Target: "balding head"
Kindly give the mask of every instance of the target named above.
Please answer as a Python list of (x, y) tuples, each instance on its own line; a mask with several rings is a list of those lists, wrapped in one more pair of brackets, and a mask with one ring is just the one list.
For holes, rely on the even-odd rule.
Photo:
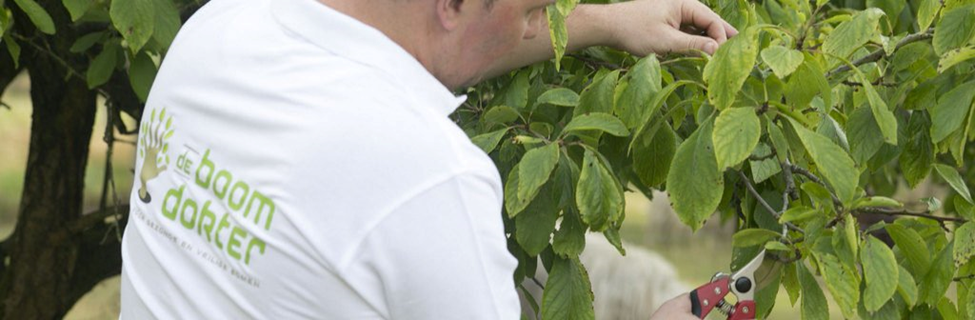
[(544, 8), (554, 0), (420, 0), (399, 1), (379, 0), (318, 0), (323, 3), (379, 30), (414, 56), (424, 67), (447, 87), (455, 88), (476, 83), (497, 59), (517, 46), (523, 39), (534, 37), (544, 25)]

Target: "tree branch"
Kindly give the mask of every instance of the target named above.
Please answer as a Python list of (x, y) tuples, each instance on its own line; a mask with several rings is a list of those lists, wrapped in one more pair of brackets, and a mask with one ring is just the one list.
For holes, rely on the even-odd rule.
[[(743, 172), (737, 171), (740, 177), (745, 184), (746, 188), (753, 197), (777, 220), (780, 218), (782, 214), (788, 206), (786, 201), (785, 206), (781, 212), (777, 211), (768, 204), (764, 199), (757, 191), (754, 187), (751, 182)], [(789, 222), (783, 224), (788, 228), (792, 230), (800, 233), (805, 234), (804, 230), (800, 228)]]
[[(828, 185), (824, 181), (814, 174), (807, 170), (797, 165), (791, 164), (789, 166), (792, 172), (803, 176), (816, 183), (821, 185), (829, 190)], [(836, 196), (834, 192), (830, 191), (829, 193), (834, 204), (837, 208), (837, 211), (843, 211), (839, 210), (843, 207), (842, 201)]]
[(952, 222), (958, 224), (962, 224), (968, 222), (968, 219), (954, 217), (936, 216), (929, 211), (919, 212), (913, 212), (906, 209), (896, 209), (880, 207), (865, 207), (852, 210), (857, 213), (869, 213), (886, 215), (891, 216), (909, 216), (933, 220), (938, 222), (946, 232), (950, 232), (945, 223), (946, 222)]
[[(930, 28), (923, 32), (908, 35), (896, 44), (895, 51), (910, 43), (927, 40), (933, 38), (934, 28)], [(877, 61), (887, 56), (885, 50), (882, 48), (874, 51), (867, 55), (852, 62), (853, 66), (858, 66)], [(826, 73), (826, 77), (829, 78), (839, 73), (852, 70), (849, 65), (844, 64)]]

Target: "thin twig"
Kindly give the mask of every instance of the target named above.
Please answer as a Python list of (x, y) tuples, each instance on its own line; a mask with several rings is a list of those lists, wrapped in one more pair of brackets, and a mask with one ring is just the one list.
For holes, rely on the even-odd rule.
[[(874, 86), (895, 87), (899, 85), (895, 83), (882, 82), (882, 79), (878, 79), (870, 83)], [(842, 81), (841, 83), (848, 86), (855, 87), (862, 87), (863, 85), (862, 83), (850, 81)]]
[[(788, 166), (790, 167), (792, 172), (803, 176), (807, 178), (815, 183), (819, 184), (828, 189), (828, 185), (821, 179), (817, 176), (804, 168), (793, 164)], [(842, 205), (842, 201), (830, 190), (830, 195), (834, 204), (837, 208), (837, 211), (841, 211)]]
[(961, 280), (975, 279), (975, 274), (969, 274), (971, 275), (958, 277), (953, 278), (953, 281), (958, 282), (963, 281)]
[(968, 220), (963, 218), (936, 216), (929, 211), (919, 212), (913, 212), (906, 209), (895, 209), (880, 207), (865, 207), (854, 209), (856, 213), (869, 213), (886, 215), (891, 216), (909, 216), (923, 218), (937, 221), (946, 232), (950, 232), (945, 223), (946, 222), (952, 222), (958, 224), (962, 224), (968, 222)]
[[(908, 35), (900, 41), (898, 43), (895, 48), (895, 51), (908, 44), (933, 38), (934, 28), (930, 28), (923, 32)], [(865, 56), (852, 62), (853, 67), (877, 61), (887, 56), (885, 50), (882, 48), (876, 50)], [(826, 77), (829, 78), (839, 73), (851, 70), (849, 65), (844, 64), (826, 73)]]
[(764, 199), (757, 191), (744, 173), (740, 171), (737, 171), (740, 177), (745, 184), (746, 188), (759, 203), (770, 213), (777, 219), (779, 218), (779, 213), (773, 208)]
[[(777, 211), (773, 208), (768, 203), (757, 191), (751, 183), (751, 182), (743, 172), (738, 171), (739, 176), (744, 183), (746, 188), (753, 197), (777, 220), (780, 218), (785, 209), (785, 207), (782, 212)], [(786, 222), (784, 225), (789, 229), (800, 233), (805, 235), (805, 231), (792, 223)]]
[(82, 74), (76, 70), (65, 60), (56, 54), (48, 48), (43, 47), (39, 45), (30, 39), (23, 36), (17, 33), (11, 33), (14, 38), (22, 41), (28, 44), (36, 49), (36, 50), (45, 54), (52, 58), (67, 70), (69, 76), (73, 76), (82, 81), (87, 81), (86, 77), (82, 76)]
[(613, 70), (622, 69), (620, 65), (615, 64), (607, 62), (589, 58), (578, 54), (567, 54), (564, 56), (573, 58), (583, 62), (588, 65), (592, 68), (597, 70), (601, 67), (607, 68)]
[(773, 158), (774, 157), (776, 157), (776, 153), (773, 151), (767, 155), (759, 156), (753, 156), (755, 155), (749, 156), (749, 160), (752, 161), (761, 161)]

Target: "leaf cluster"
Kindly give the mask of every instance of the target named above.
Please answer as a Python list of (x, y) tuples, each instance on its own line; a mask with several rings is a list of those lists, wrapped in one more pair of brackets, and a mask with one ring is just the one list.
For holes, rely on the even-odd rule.
[[(550, 274), (540, 308), (541, 318), (592, 318), (591, 293), (587, 276), (578, 261), (587, 232), (600, 232), (624, 254), (619, 231), (625, 216), (625, 192), (632, 191), (651, 197), (653, 189), (666, 191), (680, 220), (694, 231), (712, 219), (733, 220), (738, 227), (731, 269), (737, 269), (765, 248), (769, 253), (770, 283), (756, 294), (760, 317), (769, 314), (781, 285), (793, 304), (800, 303), (803, 319), (828, 319), (825, 290), (829, 290), (845, 318), (886, 319), (908, 317), (975, 318), (975, 275), (972, 197), (975, 129), (975, 2), (963, 0), (860, 1), (714, 0), (708, 3), (741, 31), (712, 56), (632, 56), (607, 48), (594, 48), (564, 56), (564, 18), (577, 1), (561, 0), (548, 10), (557, 59), (528, 67), (470, 89), (468, 101), (453, 117), (480, 147), (492, 157), (505, 179), (504, 216), (510, 251), (520, 260), (514, 283), (534, 275), (539, 262)], [(949, 196), (906, 205), (892, 198), (899, 185), (914, 187), (924, 182), (946, 186)], [(957, 283), (957, 300), (944, 297), (950, 283)], [(870, 215), (887, 217), (878, 223), (862, 223)]]

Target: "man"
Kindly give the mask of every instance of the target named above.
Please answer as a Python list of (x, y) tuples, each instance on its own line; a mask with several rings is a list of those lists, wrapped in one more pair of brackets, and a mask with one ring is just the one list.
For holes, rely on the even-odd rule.
[[(552, 0), (213, 0), (182, 28), (159, 72), (146, 105), (136, 166), (140, 189), (133, 191), (131, 219), (123, 242), (122, 319), (301, 319), (518, 319), (519, 304), (511, 278), (517, 261), (507, 252), (501, 219), (502, 187), (495, 165), (447, 117), (463, 100), (449, 91), (552, 56), (544, 12)], [(702, 50), (710, 52), (737, 31), (695, 0), (647, 0), (607, 5), (582, 5), (569, 17), (570, 50), (593, 45), (609, 45), (641, 55), (657, 52)], [(689, 301), (684, 295), (661, 307), (657, 319), (689, 318)], [(706, 31), (707, 37), (679, 31), (685, 23)]]

